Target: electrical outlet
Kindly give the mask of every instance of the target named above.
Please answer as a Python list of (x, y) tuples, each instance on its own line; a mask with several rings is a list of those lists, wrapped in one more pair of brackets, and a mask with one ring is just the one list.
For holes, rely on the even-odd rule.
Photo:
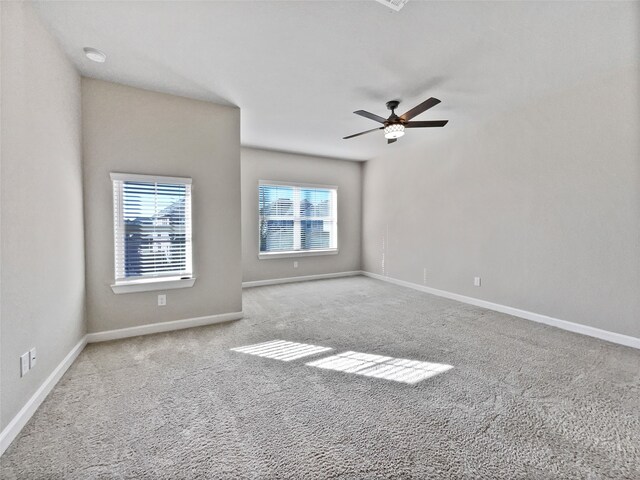
[(34, 346), (29, 352), (30, 356), (29, 361), (29, 369), (33, 369), (35, 367), (36, 363), (37, 356), (36, 355), (36, 349)]
[(20, 367), (21, 377), (23, 377), (28, 373), (29, 369), (29, 360), (30, 356), (29, 352), (27, 352), (20, 356)]
[(162, 295), (158, 295), (158, 306), (166, 306), (166, 295), (164, 294), (160, 294)]
[(294, 261), (293, 264), (294, 268), (298, 268), (298, 261)]
[(474, 286), (479, 287), (481, 286), (481, 277), (474, 277)]

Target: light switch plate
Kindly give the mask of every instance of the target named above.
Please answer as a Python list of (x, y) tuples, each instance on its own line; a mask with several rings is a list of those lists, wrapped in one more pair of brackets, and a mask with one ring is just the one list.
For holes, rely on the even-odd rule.
[(21, 377), (23, 377), (28, 373), (29, 369), (29, 362), (30, 356), (29, 352), (27, 352), (20, 356), (20, 367)]

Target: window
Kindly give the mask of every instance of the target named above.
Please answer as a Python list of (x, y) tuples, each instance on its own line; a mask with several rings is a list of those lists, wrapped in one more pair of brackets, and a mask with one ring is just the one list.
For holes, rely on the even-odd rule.
[(297, 184), (285, 184), (277, 182), (260, 181), (259, 188), (259, 246), (260, 258), (271, 258), (279, 256), (317, 255), (337, 253), (337, 187), (331, 187)]
[(191, 204), (191, 179), (112, 173), (114, 212), (115, 276), (115, 283), (112, 287), (115, 293), (186, 287), (192, 286), (194, 282), (192, 273)]

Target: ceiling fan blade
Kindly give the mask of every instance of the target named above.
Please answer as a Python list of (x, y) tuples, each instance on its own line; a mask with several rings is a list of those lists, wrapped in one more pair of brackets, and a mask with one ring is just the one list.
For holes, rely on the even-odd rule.
[(408, 122), (404, 124), (405, 128), (412, 128), (433, 127), (441, 127), (445, 126), (448, 122), (448, 120), (436, 120), (434, 121), (418, 121)]
[(376, 128), (365, 131), (355, 134), (348, 136), (342, 138), (344, 139), (348, 139), (359, 136), (365, 134), (375, 131), (383, 129), (385, 127), (379, 127), (377, 128)]
[(431, 108), (441, 102), (441, 101), (433, 97), (432, 97), (425, 101), (408, 111), (404, 114), (400, 116), (400, 118), (407, 121), (416, 116)]
[(387, 142), (389, 144), (393, 143), (397, 141), (397, 138), (392, 138), (394, 139), (388, 139)]
[(352, 113), (365, 117), (378, 122), (381, 123), (385, 123), (387, 119), (384, 118), (369, 112), (363, 110), (359, 110)]

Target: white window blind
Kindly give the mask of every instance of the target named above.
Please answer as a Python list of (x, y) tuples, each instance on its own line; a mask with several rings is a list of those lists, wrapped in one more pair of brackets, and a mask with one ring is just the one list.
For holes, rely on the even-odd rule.
[(191, 207), (191, 179), (140, 175), (116, 174), (112, 173), (114, 210), (115, 270), (116, 285), (130, 282), (153, 281), (171, 278), (192, 278), (192, 230)]
[(280, 253), (326, 251), (337, 250), (337, 188), (327, 187), (284, 184), (262, 181), (259, 185), (259, 231), (260, 253)]

